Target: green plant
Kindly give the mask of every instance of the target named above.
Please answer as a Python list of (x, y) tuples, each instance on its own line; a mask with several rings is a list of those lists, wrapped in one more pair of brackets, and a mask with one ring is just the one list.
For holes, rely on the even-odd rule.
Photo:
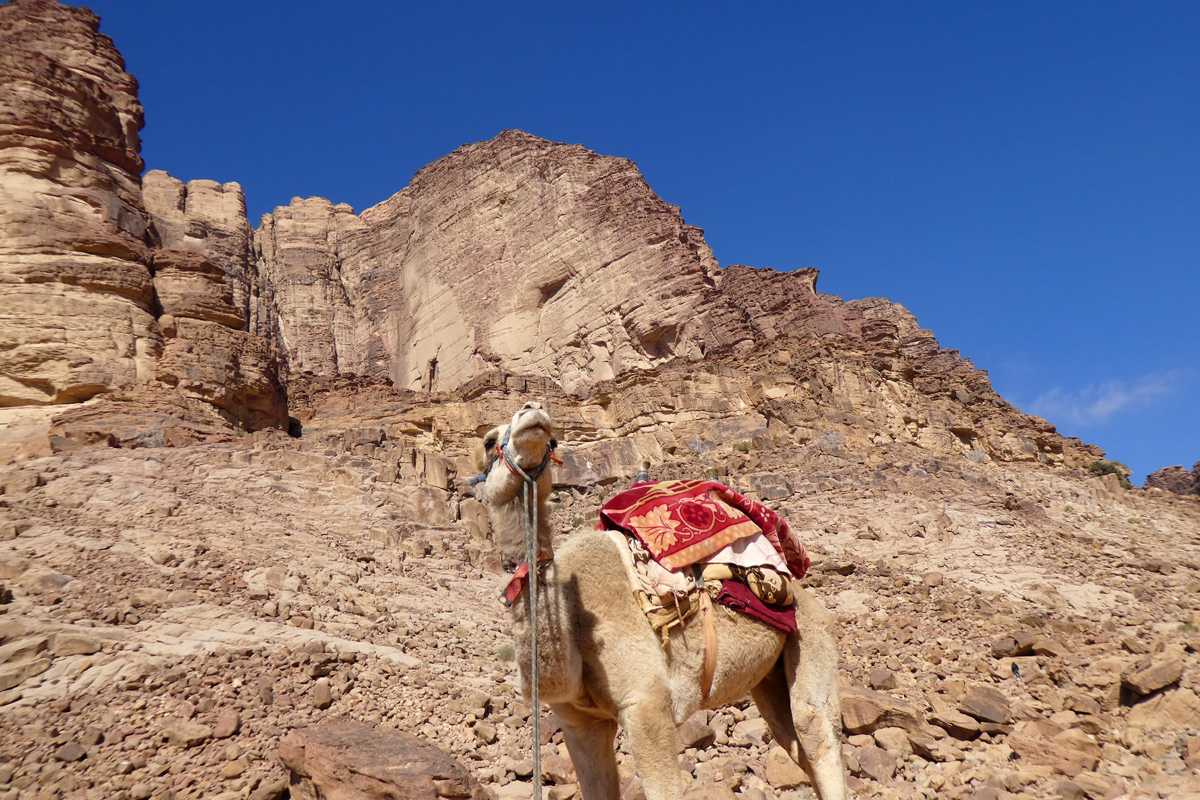
[(502, 644), (497, 651), (497, 656), (501, 661), (508, 662), (515, 659), (515, 651), (512, 644)]
[(733, 446), (733, 449), (738, 451), (742, 453), (748, 453), (752, 448), (753, 442), (748, 440), (738, 443)]
[(1128, 476), (1132, 471), (1128, 466), (1118, 461), (1101, 460), (1097, 460), (1089, 464), (1087, 468), (1088, 472), (1094, 475), (1101, 476), (1111, 474), (1117, 475), (1120, 483), (1123, 488), (1129, 489), (1133, 488), (1132, 483), (1128, 480)]
[(575, 529), (579, 527), (584, 524), (585, 520), (582, 516), (577, 516), (573, 518), (571, 525), (572, 529)]

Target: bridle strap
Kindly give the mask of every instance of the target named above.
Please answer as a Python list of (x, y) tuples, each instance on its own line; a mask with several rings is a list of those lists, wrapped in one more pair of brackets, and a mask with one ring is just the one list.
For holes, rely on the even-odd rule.
[(517, 463), (508, 446), (510, 430), (506, 430), (502, 442), (497, 446), (496, 451), (500, 460), (505, 464), (512, 473), (528, 483), (537, 481), (545, 471), (551, 460), (562, 465), (562, 461), (554, 453), (555, 446), (552, 440), (547, 446), (546, 452), (540, 464), (536, 467), (527, 471), (522, 469)]

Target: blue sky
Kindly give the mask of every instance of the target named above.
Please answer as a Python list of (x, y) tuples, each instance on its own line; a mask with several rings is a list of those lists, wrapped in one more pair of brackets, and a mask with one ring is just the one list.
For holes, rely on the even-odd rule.
[(462, 145), (514, 128), (635, 160), (656, 192), (701, 228), (721, 264), (821, 269), (820, 290), (850, 298), (885, 296), (906, 306), (948, 346), (987, 370), (1001, 395), (1132, 466), (1137, 481), (1158, 467), (1200, 461), (1200, 354), (1200, 3), (1161, 0), (1151, 3), (1068, 2), (650, 3), (358, 3), (101, 0), (91, 4), (139, 80), (147, 121), (143, 154), (148, 165), (179, 176), (242, 183), (253, 218), (297, 196), (322, 196), (363, 210), (402, 189), (417, 169)]

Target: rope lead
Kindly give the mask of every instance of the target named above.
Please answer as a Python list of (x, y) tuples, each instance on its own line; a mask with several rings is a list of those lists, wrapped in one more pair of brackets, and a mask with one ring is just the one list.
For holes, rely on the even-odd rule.
[(540, 709), (538, 663), (536, 599), (538, 589), (537, 570), (537, 523), (536, 484), (530, 478), (525, 484), (526, 506), (527, 550), (526, 557), (532, 574), (528, 589), (531, 631), (531, 654), (532, 708), (531, 715), (533, 746), (533, 800), (542, 800), (542, 778), (540, 744)]
[(540, 744), (540, 708), (538, 662), (536, 597), (538, 584), (537, 578), (538, 560), (537, 531), (538, 514), (536, 478), (541, 475), (551, 457), (552, 449), (548, 448), (547, 454), (533, 476), (525, 472), (507, 452), (508, 431), (498, 450), (511, 471), (523, 480), (523, 499), (525, 503), (526, 545), (526, 560), (530, 573), (527, 589), (531, 630), (531, 659), (532, 703), (531, 718), (533, 745), (533, 800), (542, 800), (542, 777)]

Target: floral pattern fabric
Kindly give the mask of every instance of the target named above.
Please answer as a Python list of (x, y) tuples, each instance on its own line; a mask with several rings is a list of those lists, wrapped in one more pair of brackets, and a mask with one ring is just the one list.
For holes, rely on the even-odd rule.
[(678, 570), (709, 558), (733, 542), (762, 532), (784, 559), (793, 577), (802, 578), (811, 563), (803, 547), (782, 518), (774, 511), (719, 483), (699, 480), (641, 482), (608, 501), (600, 510), (601, 528), (619, 530), (639, 539), (657, 562), (669, 570)]

